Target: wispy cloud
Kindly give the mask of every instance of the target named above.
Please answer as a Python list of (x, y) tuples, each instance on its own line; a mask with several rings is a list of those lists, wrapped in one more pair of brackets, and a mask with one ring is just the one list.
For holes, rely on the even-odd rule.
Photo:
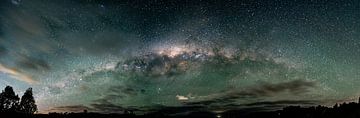
[(45, 71), (50, 69), (50, 65), (44, 60), (31, 57), (21, 54), (19, 55), (20, 59), (17, 63), (18, 66), (22, 68), (30, 69), (35, 70), (45, 70)]
[(26, 83), (33, 84), (37, 83), (37, 81), (32, 78), (31, 77), (27, 75), (22, 73), (15, 69), (6, 67), (4, 65), (0, 64), (0, 72), (2, 72), (8, 74), (13, 78), (18, 80), (26, 82)]
[(71, 106), (63, 106), (55, 107), (51, 108), (48, 110), (43, 111), (42, 113), (55, 112), (83, 112), (84, 110), (88, 110), (93, 111), (93, 109), (89, 107), (82, 105), (73, 105)]
[(237, 90), (231, 90), (220, 94), (216, 94), (207, 96), (207, 100), (195, 101), (189, 102), (185, 102), (186, 105), (209, 105), (219, 103), (225, 104), (226, 103), (233, 103), (240, 99), (253, 99), (267, 97), (271, 96), (275, 96), (281, 93), (285, 92), (296, 96), (300, 95), (309, 91), (309, 89), (316, 87), (316, 83), (313, 81), (308, 81), (302, 80), (298, 79), (300, 80), (293, 80), (288, 82), (276, 83), (263, 83), (248, 89), (239, 91)]

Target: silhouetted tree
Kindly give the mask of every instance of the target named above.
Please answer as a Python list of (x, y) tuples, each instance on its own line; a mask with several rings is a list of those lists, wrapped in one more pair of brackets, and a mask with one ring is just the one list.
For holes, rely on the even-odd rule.
[(37, 111), (37, 105), (35, 104), (35, 100), (33, 96), (32, 89), (33, 88), (28, 88), (24, 94), (21, 99), (20, 105), (19, 108), (20, 106), (20, 111), (24, 113), (27, 113), (32, 114)]
[(339, 107), (337, 102), (333, 107), (335, 109), (337, 109)]
[(18, 95), (15, 95), (15, 92), (14, 92), (12, 87), (10, 86), (6, 86), (4, 92), (3, 90), (1, 94), (0, 92), (0, 111), (3, 112), (15, 112), (17, 108), (19, 103), (19, 99)]

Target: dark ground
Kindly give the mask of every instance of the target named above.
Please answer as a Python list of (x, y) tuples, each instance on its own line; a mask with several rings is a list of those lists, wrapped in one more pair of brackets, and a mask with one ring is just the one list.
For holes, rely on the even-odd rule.
[(60, 113), (38, 114), (30, 114), (8, 113), (0, 113), (1, 118), (61, 118), (133, 118), (131, 117), (146, 118), (150, 117), (153, 118), (169, 117), (176, 118), (183, 118), (181, 117), (192, 118), (194, 117), (199, 118), (258, 118), (360, 118), (360, 103), (350, 102), (352, 103), (345, 103), (338, 105), (337, 104), (332, 107), (319, 106), (313, 107), (308, 107), (306, 108), (298, 106), (292, 106), (286, 107), (281, 110), (268, 112), (249, 112), (242, 110), (234, 110), (228, 111), (218, 114), (211, 112), (199, 111), (181, 115), (176, 115), (166, 114), (163, 112), (155, 112), (143, 115), (135, 115), (130, 112), (126, 114), (111, 114), (89, 113)]

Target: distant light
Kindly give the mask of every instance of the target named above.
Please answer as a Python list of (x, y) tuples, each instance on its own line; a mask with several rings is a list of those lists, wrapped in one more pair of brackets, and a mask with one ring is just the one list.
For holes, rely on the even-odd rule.
[(221, 115), (219, 114), (216, 115), (217, 118), (221, 118)]
[(177, 99), (181, 101), (188, 100), (189, 100), (189, 98), (185, 96), (177, 95), (176, 94)]

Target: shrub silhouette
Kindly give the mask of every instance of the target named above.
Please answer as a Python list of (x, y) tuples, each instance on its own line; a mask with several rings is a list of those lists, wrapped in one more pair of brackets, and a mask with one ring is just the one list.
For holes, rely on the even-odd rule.
[(32, 93), (32, 88), (27, 89), (21, 99), (21, 102), (19, 102), (20, 98), (16, 95), (11, 86), (6, 86), (4, 90), (0, 93), (0, 112), (8, 112), (6, 113), (14, 112), (18, 112), (32, 114), (37, 111), (37, 107)]

